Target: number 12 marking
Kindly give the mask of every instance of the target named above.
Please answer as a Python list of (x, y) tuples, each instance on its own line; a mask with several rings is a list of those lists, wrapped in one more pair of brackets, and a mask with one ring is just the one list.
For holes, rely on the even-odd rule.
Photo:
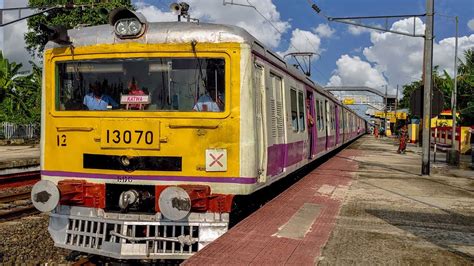
[(58, 148), (60, 146), (64, 147), (67, 146), (67, 142), (66, 141), (67, 139), (65, 134), (61, 134), (63, 135), (57, 135), (57, 144)]

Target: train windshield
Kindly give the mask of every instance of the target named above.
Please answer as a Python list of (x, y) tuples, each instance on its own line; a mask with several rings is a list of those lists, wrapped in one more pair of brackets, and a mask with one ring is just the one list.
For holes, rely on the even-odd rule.
[(212, 112), (221, 112), (225, 110), (225, 60), (218, 58), (135, 58), (131, 59), (77, 60), (57, 63), (57, 87), (56, 110), (66, 111), (79, 110), (94, 110), (99, 111), (103, 110), (140, 111), (166, 111), (189, 112), (193, 111)]

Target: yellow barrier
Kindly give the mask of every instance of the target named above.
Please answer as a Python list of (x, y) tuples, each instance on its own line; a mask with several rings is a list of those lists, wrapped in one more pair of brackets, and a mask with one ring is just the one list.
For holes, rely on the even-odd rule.
[(415, 143), (418, 142), (418, 137), (419, 127), (420, 129), (419, 124), (409, 124), (408, 127), (408, 133), (409, 139), (411, 143)]

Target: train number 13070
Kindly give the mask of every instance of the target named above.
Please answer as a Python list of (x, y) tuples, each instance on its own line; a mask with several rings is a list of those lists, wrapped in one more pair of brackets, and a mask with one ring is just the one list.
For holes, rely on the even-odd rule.
[(153, 144), (154, 138), (152, 131), (134, 130), (126, 130), (122, 131), (118, 130), (112, 130), (106, 129), (106, 143), (113, 143), (117, 144), (121, 143), (128, 144), (141, 144), (145, 143), (145, 144), (149, 145)]

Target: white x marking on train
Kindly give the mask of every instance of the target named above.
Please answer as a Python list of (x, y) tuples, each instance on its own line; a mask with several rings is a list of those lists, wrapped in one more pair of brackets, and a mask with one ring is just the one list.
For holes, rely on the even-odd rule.
[(221, 155), (217, 156), (217, 158), (212, 154), (210, 152), (209, 156), (210, 155), (211, 158), (212, 156), (213, 162), (208, 166), (211, 167), (216, 163), (221, 167), (223, 167), (223, 164), (218, 160), (223, 157), (224, 154), (219, 154)]

